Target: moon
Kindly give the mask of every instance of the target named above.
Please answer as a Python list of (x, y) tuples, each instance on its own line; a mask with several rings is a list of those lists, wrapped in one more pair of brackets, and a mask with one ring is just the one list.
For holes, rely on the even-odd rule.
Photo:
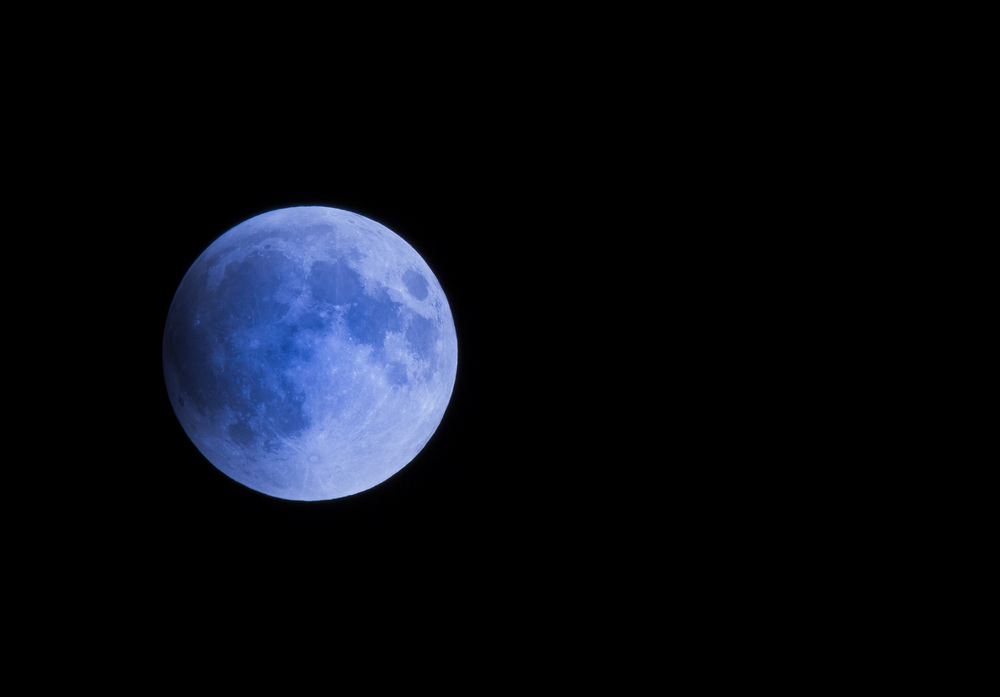
[(377, 222), (348, 211), (325, 207), (294, 207), (267, 212), (240, 223), (213, 242), (190, 267), (176, 291), (168, 313), (163, 340), (163, 371), (171, 405), (187, 436), (214, 466), (237, 482), (272, 497), (304, 501), (330, 500), (364, 491), (382, 483), (415, 458), (439, 426), (454, 390), (457, 365), (457, 339), (452, 313), (440, 284), (422, 257), (398, 235)]

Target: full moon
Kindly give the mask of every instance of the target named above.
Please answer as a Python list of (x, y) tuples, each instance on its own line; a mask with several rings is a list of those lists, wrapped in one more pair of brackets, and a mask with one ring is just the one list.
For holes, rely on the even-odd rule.
[(454, 388), (457, 365), (457, 338), (449, 303), (430, 267), (408, 243), (383, 225), (348, 211), (324, 207), (295, 207), (263, 213), (236, 226), (214, 241), (189, 268), (171, 302), (163, 338), (163, 368), (170, 403), (186, 434), (213, 465), (234, 480), (261, 493), (284, 499), (310, 501), (341, 498), (373, 487), (397, 473), (420, 452), (440, 424)]

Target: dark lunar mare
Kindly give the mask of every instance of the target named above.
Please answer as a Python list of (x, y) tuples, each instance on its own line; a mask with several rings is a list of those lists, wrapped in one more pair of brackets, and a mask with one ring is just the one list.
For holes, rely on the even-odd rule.
[(174, 302), (165, 334), (164, 357), (176, 370), (180, 385), (200, 414), (210, 417), (228, 406), (239, 420), (228, 427), (228, 436), (235, 442), (245, 446), (255, 446), (263, 437), (263, 449), (273, 450), (275, 435), (293, 436), (309, 426), (309, 418), (302, 408), (305, 396), (284, 373), (292, 362), (310, 358), (306, 342), (299, 341), (301, 333), (322, 328), (317, 318), (307, 318), (305, 326), (284, 321), (291, 307), (274, 296), (281, 291), (292, 298), (302, 292), (303, 279), (300, 267), (278, 251), (254, 251), (240, 261), (228, 264), (218, 285), (211, 293), (206, 293), (208, 265), (199, 264), (181, 286)]
[[(431, 321), (406, 310), (402, 304), (392, 300), (385, 288), (379, 288), (372, 294), (366, 293), (359, 275), (343, 258), (335, 262), (318, 261), (313, 263), (309, 278), (314, 300), (341, 312), (352, 340), (372, 347), (374, 360), (385, 361), (385, 342), (387, 333), (405, 330), (405, 335), (417, 355), (431, 363), (430, 372), (436, 371), (436, 350), (437, 329)], [(406, 367), (398, 362), (389, 362), (386, 377), (392, 385), (401, 386), (407, 382)], [(413, 296), (423, 298), (427, 296), (427, 280), (411, 271), (410, 276), (404, 281)]]
[(412, 269), (408, 269), (403, 276), (403, 280), (410, 295), (419, 300), (424, 300), (428, 294), (428, 282), (423, 276)]

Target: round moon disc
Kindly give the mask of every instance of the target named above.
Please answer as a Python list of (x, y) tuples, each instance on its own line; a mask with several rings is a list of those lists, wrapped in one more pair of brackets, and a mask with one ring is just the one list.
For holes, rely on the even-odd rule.
[(373, 487), (399, 471), (419, 453), (441, 422), (456, 380), (457, 338), (448, 301), (430, 268), (411, 246), (383, 225), (348, 211), (322, 207), (296, 207), (267, 212), (235, 226), (210, 245), (189, 269), (173, 297), (163, 338), (164, 375), (173, 410), (193, 444), (223, 473), (254, 490), (283, 499), (324, 500), (350, 495)]

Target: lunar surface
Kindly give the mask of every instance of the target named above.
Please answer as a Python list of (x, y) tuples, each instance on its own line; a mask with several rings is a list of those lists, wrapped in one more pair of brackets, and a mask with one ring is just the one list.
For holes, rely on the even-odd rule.
[(251, 218), (222, 235), (195, 261), (179, 285), (168, 313), (163, 342), (164, 375), (171, 404), (187, 435), (211, 463), (234, 480), (266, 495), (295, 500), (327, 500), (365, 491), (394, 475), (419, 453), (441, 422), (456, 380), (457, 340), (452, 314), (442, 288), (426, 263), (408, 243), (383, 225), (348, 211), (321, 207), (299, 207), (273, 211)]

